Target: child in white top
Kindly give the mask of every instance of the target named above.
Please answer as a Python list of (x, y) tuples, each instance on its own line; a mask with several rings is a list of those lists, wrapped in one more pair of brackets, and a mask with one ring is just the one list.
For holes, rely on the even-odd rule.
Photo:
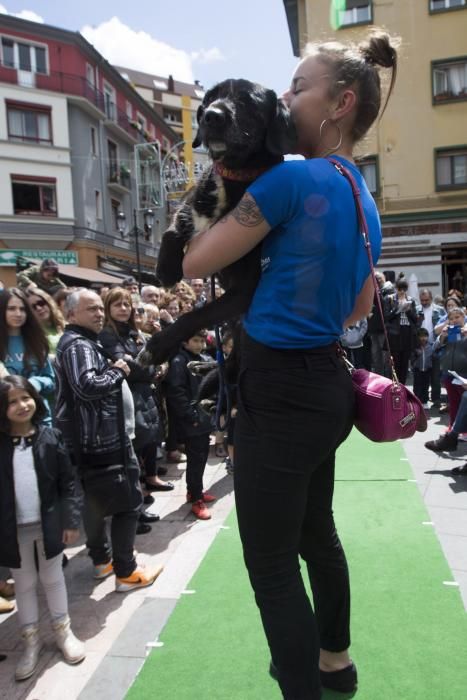
[(10, 567), (15, 582), (17, 609), (25, 650), (14, 673), (17, 681), (31, 677), (37, 667), (41, 645), (38, 624), (39, 619), (37, 587), (39, 577), (44, 588), (56, 641), (67, 662), (73, 664), (81, 661), (85, 658), (84, 645), (71, 633), (65, 582), (62, 567), (62, 554), (64, 546), (73, 544), (79, 537), (79, 503), (75, 488), (75, 480), (72, 466), (58, 430), (40, 424), (47, 408), (33, 385), (22, 376), (8, 376), (0, 380), (0, 451), (2, 458), (0, 473), (0, 566)]

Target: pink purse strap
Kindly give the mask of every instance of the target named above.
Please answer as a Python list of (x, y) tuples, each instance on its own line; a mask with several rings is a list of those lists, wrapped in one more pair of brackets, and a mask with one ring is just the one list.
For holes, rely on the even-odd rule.
[[(350, 171), (336, 159), (329, 157), (326, 159), (335, 167), (337, 171), (347, 179), (351, 186), (356, 207), (360, 230), (368, 257), (375, 293), (376, 300), (379, 313), (384, 332), (385, 339), (388, 351), (390, 347), (382, 306), (380, 290), (376, 279), (368, 227), (361, 200), (360, 190), (354, 177)], [(390, 354), (390, 363), (393, 380), (398, 384), (399, 383), (395, 369), (393, 358)]]

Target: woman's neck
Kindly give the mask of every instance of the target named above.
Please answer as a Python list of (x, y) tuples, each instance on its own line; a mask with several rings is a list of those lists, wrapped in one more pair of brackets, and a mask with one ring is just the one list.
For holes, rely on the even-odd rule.
[(30, 421), (26, 423), (11, 423), (10, 430), (10, 435), (13, 437), (24, 437), (32, 435), (36, 431), (34, 424)]
[(19, 328), (8, 328), (8, 336), (20, 336), (21, 334), (21, 329)]

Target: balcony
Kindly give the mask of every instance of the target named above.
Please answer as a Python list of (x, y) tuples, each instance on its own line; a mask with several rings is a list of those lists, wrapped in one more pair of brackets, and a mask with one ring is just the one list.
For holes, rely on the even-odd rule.
[(111, 162), (108, 171), (107, 183), (109, 188), (121, 194), (127, 194), (131, 189), (131, 174), (127, 166), (115, 162)]
[(70, 99), (96, 118), (106, 120), (106, 126), (112, 130), (118, 135), (123, 137), (132, 144), (143, 140), (143, 138), (125, 113), (118, 109), (114, 103), (109, 101), (107, 96), (97, 89), (82, 76), (53, 71), (47, 74), (27, 72), (27, 75), (17, 67), (4, 64), (0, 62), (0, 83), (7, 83), (23, 87), (39, 89), (55, 92), (67, 95)]

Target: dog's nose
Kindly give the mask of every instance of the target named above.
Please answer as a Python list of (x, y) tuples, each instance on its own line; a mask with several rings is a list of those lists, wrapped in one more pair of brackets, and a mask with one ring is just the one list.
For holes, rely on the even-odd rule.
[(203, 116), (205, 123), (211, 126), (223, 126), (225, 122), (225, 112), (219, 108), (215, 107), (209, 107), (205, 112)]

